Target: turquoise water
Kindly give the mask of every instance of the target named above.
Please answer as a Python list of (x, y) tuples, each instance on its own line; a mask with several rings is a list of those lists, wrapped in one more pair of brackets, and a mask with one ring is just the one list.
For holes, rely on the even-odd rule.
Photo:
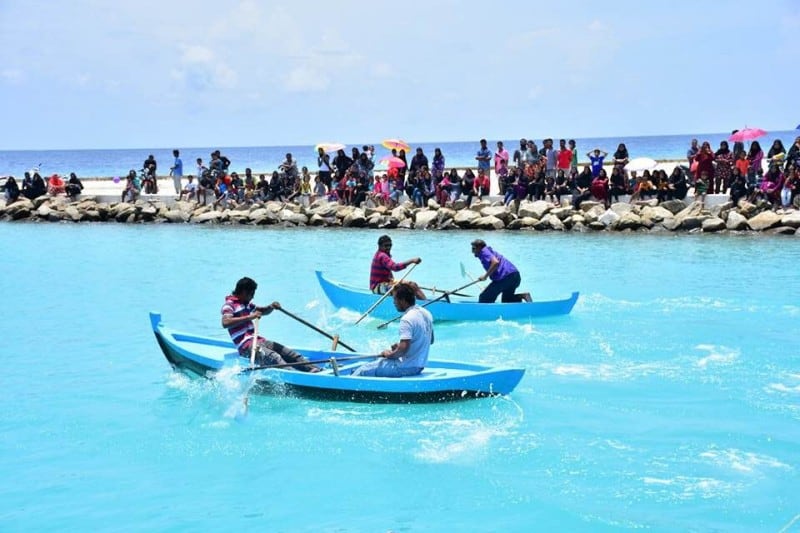
[[(377, 319), (352, 326), (357, 314), (331, 309), (313, 280), (314, 268), (348, 283), (365, 283), (378, 231), (175, 226), (0, 224), (5, 271), (0, 288), (5, 303), (0, 402), (0, 528), (4, 531), (59, 530), (493, 531), (654, 529), (658, 530), (741, 531), (794, 529), (800, 521), (800, 353), (797, 342), (800, 290), (796, 282), (800, 248), (793, 239), (752, 236), (392, 232), (395, 258), (423, 257), (413, 276), (421, 283), (453, 288), (464, 284), (458, 262), (478, 272), (468, 241), (480, 236), (515, 262), (523, 272), (523, 285), (538, 297), (560, 297), (580, 289), (582, 297), (571, 315), (532, 323), (491, 322), (437, 325), (434, 352), (439, 357), (524, 366), (528, 373), (512, 396), (440, 405), (370, 405), (320, 402), (273, 396), (252, 396), (246, 409), (244, 384), (189, 379), (170, 370), (149, 329), (147, 311), (160, 310), (169, 327), (222, 337), (218, 307), (239, 276), (249, 275), (259, 280), (258, 302), (276, 301), (363, 351), (385, 348), (398, 330), (376, 330)], [(327, 347), (330, 341), (287, 317), (273, 314), (261, 323), (269, 335), (294, 346)]]

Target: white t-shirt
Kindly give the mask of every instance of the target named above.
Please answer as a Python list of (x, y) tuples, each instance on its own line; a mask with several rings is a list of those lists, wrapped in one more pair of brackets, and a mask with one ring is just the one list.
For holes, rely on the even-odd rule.
[(416, 367), (421, 368), (425, 367), (427, 363), (430, 346), (433, 340), (433, 319), (431, 313), (418, 305), (415, 305), (406, 311), (400, 321), (399, 329), (400, 339), (409, 341), (409, 346), (407, 352), (402, 357), (400, 366), (405, 367)]

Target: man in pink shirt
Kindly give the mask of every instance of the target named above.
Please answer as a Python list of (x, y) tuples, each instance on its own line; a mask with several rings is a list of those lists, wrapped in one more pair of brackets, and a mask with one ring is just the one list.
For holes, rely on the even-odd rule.
[(504, 195), (505, 191), (505, 181), (500, 177), (502, 168), (508, 168), (509, 154), (505, 149), (502, 141), (497, 141), (497, 149), (494, 155), (494, 161), (495, 175), (497, 179), (500, 195)]

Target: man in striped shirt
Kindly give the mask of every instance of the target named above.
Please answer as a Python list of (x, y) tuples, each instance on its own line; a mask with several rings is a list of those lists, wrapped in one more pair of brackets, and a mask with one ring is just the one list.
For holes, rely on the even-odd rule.
[[(233, 341), (242, 357), (249, 357), (254, 339), (255, 328), (252, 321), (281, 307), (278, 301), (266, 306), (256, 306), (252, 301), (257, 288), (257, 283), (249, 277), (243, 277), (238, 281), (232, 294), (227, 296), (221, 310), (222, 318), (221, 323), (223, 328), (227, 329)], [(295, 351), (279, 343), (258, 336), (256, 340), (256, 357), (255, 361), (257, 365), (267, 365), (291, 363), (304, 363), (306, 359)], [(307, 372), (319, 372), (320, 368), (310, 364), (299, 364), (293, 368)]]
[[(394, 262), (391, 257), (392, 240), (388, 235), (382, 235), (378, 241), (378, 249), (374, 255), (371, 263), (370, 276), (370, 290), (376, 294), (384, 294), (390, 290), (394, 283), (392, 272), (402, 270), (406, 268), (411, 264), (420, 264), (422, 260), (418, 257), (413, 258), (404, 262)], [(415, 289), (415, 294), (417, 299), (426, 299), (424, 294), (415, 283), (410, 282)]]

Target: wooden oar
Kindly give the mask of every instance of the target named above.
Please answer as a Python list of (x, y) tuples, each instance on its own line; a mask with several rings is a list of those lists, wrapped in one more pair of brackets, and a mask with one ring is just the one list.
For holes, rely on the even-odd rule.
[(254, 322), (254, 328), (253, 337), (251, 342), (250, 365), (252, 368), (254, 365), (258, 339), (258, 332), (259, 318), (255, 318), (253, 322)]
[(380, 299), (373, 304), (354, 324), (357, 324), (385, 300), (388, 296), (392, 294), (395, 285), (401, 282), (414, 270), (418, 263), (414, 263), (408, 270), (400, 279), (398, 282), (387, 290), (387, 292), (382, 295)]
[(264, 365), (247, 367), (240, 370), (240, 373), (248, 373), (257, 370), (276, 368), (282, 368), (307, 365), (315, 365), (329, 363), (333, 361), (338, 362), (357, 360), (378, 358), (381, 355), (376, 354), (374, 355), (362, 355), (339, 357), (332, 357), (327, 359), (323, 359), (285, 363), (269, 365)]
[[(479, 281), (474, 277), (466, 271), (464, 264), (461, 261), (460, 266), (461, 270), (462, 278), (468, 278), (471, 280), (475, 281)], [(482, 289), (484, 288), (483, 284), (479, 283), (479, 287)]]
[(334, 341), (334, 351), (337, 344), (343, 346), (347, 349), (352, 352), (356, 352), (357, 351), (340, 340), (339, 341), (338, 335), (332, 335), (328, 333), (307, 321), (297, 316), (281, 307), (278, 310), (310, 328)]
[[(424, 304), (420, 306), (424, 308), (458, 291), (460, 291), (473, 285), (479, 282), (478, 280), (474, 280), (469, 283), (452, 291), (445, 292), (445, 293), (432, 300), (428, 301)], [(400, 319), (403, 315), (401, 314), (390, 320), (383, 323), (378, 326), (378, 329), (383, 329), (389, 324), (395, 321)]]

